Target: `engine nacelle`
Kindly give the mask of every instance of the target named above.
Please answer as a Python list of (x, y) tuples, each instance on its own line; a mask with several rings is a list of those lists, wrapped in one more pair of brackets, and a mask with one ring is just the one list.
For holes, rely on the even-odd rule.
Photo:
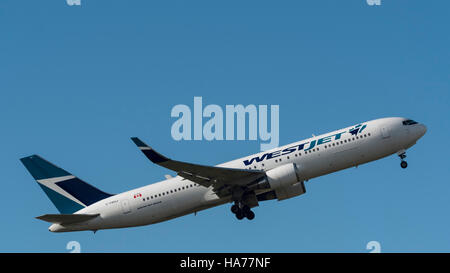
[(267, 179), (271, 189), (275, 191), (276, 196), (279, 201), (294, 197), (302, 194), (306, 192), (301, 172), (297, 165), (293, 163), (290, 163), (273, 169), (266, 172)]

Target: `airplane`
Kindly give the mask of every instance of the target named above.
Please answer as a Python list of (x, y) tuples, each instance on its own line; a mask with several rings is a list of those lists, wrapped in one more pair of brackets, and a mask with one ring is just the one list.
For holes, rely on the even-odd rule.
[(253, 210), (261, 201), (274, 200), (282, 201), (306, 193), (305, 181), (334, 172), (363, 164), (396, 154), (400, 157), (402, 169), (407, 167), (406, 150), (412, 147), (427, 132), (427, 127), (413, 120), (399, 117), (388, 117), (365, 122), (280, 147), (213, 166), (200, 165), (171, 159), (161, 154), (136, 137), (131, 138), (144, 155), (153, 163), (178, 173), (176, 177), (166, 176), (166, 180), (117, 194), (109, 194), (87, 183), (63, 169), (47, 161), (38, 155), (33, 155), (19, 159), (56, 207), (61, 214), (46, 214), (35, 218), (51, 223), (49, 232), (92, 231), (150, 225), (197, 212), (228, 203), (232, 204), (231, 211), (238, 220), (246, 219), (251, 220), (255, 217)]

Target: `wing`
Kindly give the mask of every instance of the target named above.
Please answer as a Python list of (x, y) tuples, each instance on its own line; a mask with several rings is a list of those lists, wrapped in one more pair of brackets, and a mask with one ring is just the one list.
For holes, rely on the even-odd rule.
[(227, 190), (235, 186), (246, 186), (252, 183), (254, 183), (265, 177), (265, 171), (229, 168), (210, 166), (195, 164), (173, 160), (166, 157), (157, 152), (152, 148), (144, 143), (139, 138), (133, 137), (133, 141), (149, 160), (156, 164), (174, 171), (180, 176), (194, 182), (206, 187), (213, 187), (213, 190), (220, 195), (226, 194)]
[(60, 224), (64, 225), (65, 224), (71, 224), (83, 222), (92, 219), (96, 217), (101, 214), (46, 214), (35, 218), (52, 223)]

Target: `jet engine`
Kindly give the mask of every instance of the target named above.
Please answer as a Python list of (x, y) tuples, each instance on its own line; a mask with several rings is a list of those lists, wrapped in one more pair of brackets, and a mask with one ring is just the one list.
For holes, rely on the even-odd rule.
[(262, 201), (263, 200), (278, 199), (279, 201), (298, 196), (306, 192), (303, 179), (302, 174), (299, 167), (293, 163), (289, 163), (291, 164), (286, 164), (268, 171), (266, 173), (267, 180), (264, 182), (268, 183), (273, 191), (267, 192), (258, 196), (258, 200)]

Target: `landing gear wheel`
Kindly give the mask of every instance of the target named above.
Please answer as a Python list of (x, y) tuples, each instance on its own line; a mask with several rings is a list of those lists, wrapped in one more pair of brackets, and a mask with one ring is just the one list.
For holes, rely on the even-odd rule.
[(231, 207), (231, 211), (234, 215), (235, 214), (238, 212), (239, 208), (237, 205), (232, 205)]
[(254, 212), (250, 210), (250, 211), (245, 214), (247, 215), (245, 215), (248, 220), (252, 220), (256, 217), (255, 216)]
[(236, 217), (238, 220), (242, 220), (245, 216), (242, 210), (240, 208), (236, 213)]
[(242, 209), (243, 212), (246, 216), (250, 211), (251, 213), (251, 211), (250, 207), (249, 207), (245, 205)]
[(254, 213), (248, 205), (244, 205), (240, 202), (234, 202), (236, 203), (231, 206), (231, 212), (235, 215), (238, 220), (242, 220), (243, 218), (247, 218), (248, 220), (252, 220), (255, 218), (255, 214)]
[(407, 168), (408, 165), (406, 161), (401, 161), (401, 164), (400, 164), (403, 169)]

